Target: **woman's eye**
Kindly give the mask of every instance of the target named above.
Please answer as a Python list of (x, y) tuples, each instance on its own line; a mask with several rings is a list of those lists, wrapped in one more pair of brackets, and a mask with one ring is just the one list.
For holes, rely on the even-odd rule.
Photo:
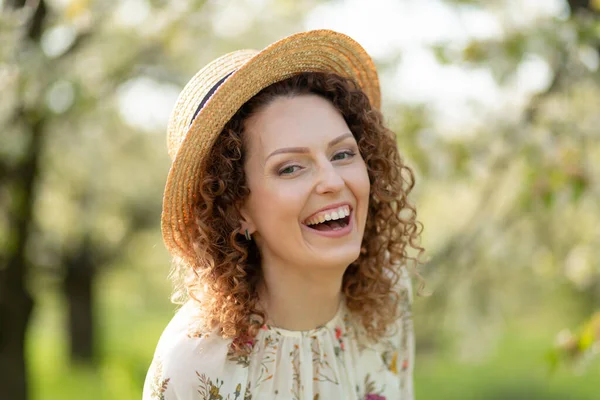
[(352, 158), (355, 154), (354, 152), (347, 150), (348, 151), (343, 151), (335, 154), (333, 157), (334, 160), (342, 160)]
[(300, 166), (296, 165), (292, 165), (279, 170), (278, 174), (281, 176), (284, 175), (288, 175), (292, 174), (301, 168)]

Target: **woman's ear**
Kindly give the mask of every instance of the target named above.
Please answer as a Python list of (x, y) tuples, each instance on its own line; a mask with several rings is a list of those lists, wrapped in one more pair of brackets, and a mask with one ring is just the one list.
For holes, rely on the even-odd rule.
[(249, 234), (256, 232), (256, 227), (247, 207), (243, 205), (238, 208), (239, 213), (241, 217), (240, 224), (240, 233), (244, 234), (247, 228)]

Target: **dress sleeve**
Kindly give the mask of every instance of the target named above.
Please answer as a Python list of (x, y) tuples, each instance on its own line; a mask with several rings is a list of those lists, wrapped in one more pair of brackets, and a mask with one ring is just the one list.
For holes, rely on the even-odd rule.
[(217, 399), (242, 399), (246, 390), (247, 374), (247, 368), (235, 363), (228, 362), (230, 340), (223, 339), (215, 332), (203, 335), (189, 335), (189, 310), (184, 306), (171, 321), (161, 336), (145, 380), (143, 391), (143, 400), (170, 400)]
[(401, 275), (398, 285), (401, 298), (400, 306), (401, 316), (399, 320), (398, 346), (397, 367), (402, 396), (402, 400), (414, 400), (413, 375), (415, 355), (415, 343), (412, 310), (412, 302), (413, 296), (411, 280), (407, 270), (403, 267), (401, 270)]
[(143, 392), (143, 400), (174, 400), (178, 398), (170, 383), (171, 381), (171, 377), (165, 373), (162, 360), (159, 355), (155, 355), (148, 371), (144, 385)]

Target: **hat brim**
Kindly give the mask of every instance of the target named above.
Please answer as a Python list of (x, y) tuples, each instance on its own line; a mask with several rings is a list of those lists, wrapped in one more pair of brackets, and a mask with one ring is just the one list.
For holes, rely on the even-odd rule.
[(329, 30), (316, 30), (292, 35), (276, 42), (251, 57), (247, 56), (206, 102), (189, 127), (182, 142), (177, 150), (167, 178), (163, 200), (161, 227), (164, 242), (171, 254), (192, 263), (195, 257), (189, 234), (194, 225), (192, 208), (198, 197), (198, 186), (201, 175), (201, 167), (215, 140), (226, 124), (244, 104), (263, 89), (270, 85), (302, 72), (331, 72), (354, 80), (367, 95), (373, 107), (379, 109), (380, 105), (380, 92), (377, 71), (371, 58), (358, 43), (346, 35)]

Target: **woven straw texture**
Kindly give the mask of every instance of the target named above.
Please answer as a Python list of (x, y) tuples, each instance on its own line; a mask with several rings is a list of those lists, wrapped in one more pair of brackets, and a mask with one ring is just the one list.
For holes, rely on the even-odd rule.
[[(219, 133), (242, 105), (267, 86), (302, 72), (331, 72), (354, 79), (366, 94), (374, 108), (380, 108), (380, 91), (376, 69), (370, 57), (358, 43), (346, 35), (328, 30), (316, 30), (292, 35), (272, 44), (259, 52), (252, 50), (242, 50), (227, 54), (215, 60), (199, 71), (182, 90), (170, 118), (167, 137), (168, 152), (173, 162), (168, 175), (164, 193), (161, 226), (164, 243), (171, 254), (193, 265), (195, 257), (189, 234), (194, 227), (192, 208), (196, 202), (203, 162)], [(192, 118), (199, 105), (214, 85), (230, 73), (228, 77), (211, 96), (192, 122)]]

